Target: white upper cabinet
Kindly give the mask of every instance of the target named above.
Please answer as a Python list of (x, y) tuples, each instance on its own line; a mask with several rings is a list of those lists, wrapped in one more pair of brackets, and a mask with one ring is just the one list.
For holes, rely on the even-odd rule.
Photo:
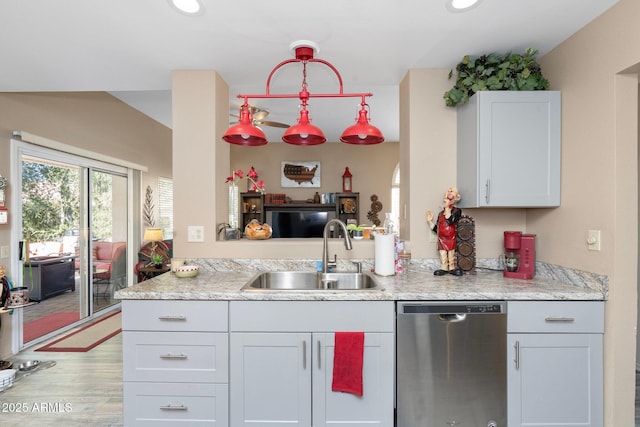
[(469, 103), (458, 107), (457, 114), (457, 185), (462, 197), (459, 207), (556, 207), (560, 205), (561, 120), (561, 93), (557, 91), (482, 91), (472, 96)]

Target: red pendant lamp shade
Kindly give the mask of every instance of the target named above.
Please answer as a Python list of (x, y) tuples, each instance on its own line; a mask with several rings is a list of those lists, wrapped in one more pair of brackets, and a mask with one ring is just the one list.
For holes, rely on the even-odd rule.
[(250, 110), (246, 102), (241, 106), (240, 113), (240, 118), (239, 123), (229, 128), (222, 137), (226, 142), (238, 145), (247, 146), (259, 146), (264, 145), (268, 142), (266, 136), (262, 130), (252, 124), (252, 119)]
[(297, 124), (288, 128), (283, 135), (282, 140), (285, 142), (290, 144), (306, 146), (323, 144), (326, 140), (326, 138), (321, 130), (317, 127), (311, 124), (309, 120), (309, 113), (303, 105), (303, 107), (300, 112), (300, 118)]
[(340, 139), (343, 143), (362, 145), (369, 145), (381, 143), (384, 141), (384, 137), (379, 129), (369, 123), (367, 116), (367, 112), (364, 101), (362, 103), (362, 108), (359, 112), (359, 116), (357, 123), (347, 128), (341, 135)]

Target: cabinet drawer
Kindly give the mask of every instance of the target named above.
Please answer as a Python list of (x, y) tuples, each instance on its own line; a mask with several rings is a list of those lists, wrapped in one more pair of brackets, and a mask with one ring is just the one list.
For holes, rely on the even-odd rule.
[(228, 303), (224, 301), (193, 301), (171, 300), (123, 300), (122, 305), (122, 322), (123, 330), (172, 331), (217, 331), (228, 332)]
[(146, 332), (124, 331), (123, 336), (123, 376), (126, 381), (161, 381), (165, 382), (224, 383), (228, 382), (228, 333), (154, 332)]
[(543, 301), (539, 302), (527, 301), (509, 301), (507, 313), (507, 332), (514, 333), (604, 333), (604, 302), (600, 301)]
[(189, 384), (145, 383), (129, 383), (125, 382), (123, 386), (124, 422), (125, 426), (157, 426), (161, 425), (172, 426), (178, 425), (183, 426), (228, 426), (228, 384)]

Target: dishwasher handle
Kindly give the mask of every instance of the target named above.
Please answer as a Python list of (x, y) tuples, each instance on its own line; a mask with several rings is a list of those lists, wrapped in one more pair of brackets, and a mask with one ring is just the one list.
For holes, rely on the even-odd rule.
[(461, 322), (466, 320), (466, 314), (462, 313), (444, 313), (438, 315), (438, 319), (443, 322), (452, 323)]

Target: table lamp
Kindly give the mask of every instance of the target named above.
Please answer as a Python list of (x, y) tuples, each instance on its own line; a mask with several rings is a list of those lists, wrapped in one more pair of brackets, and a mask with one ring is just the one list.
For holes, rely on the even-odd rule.
[(157, 246), (157, 242), (163, 240), (163, 234), (162, 229), (158, 228), (146, 228), (144, 234), (143, 241), (147, 241), (152, 243), (151, 248), (150, 258), (152, 263), (156, 263), (153, 260)]

